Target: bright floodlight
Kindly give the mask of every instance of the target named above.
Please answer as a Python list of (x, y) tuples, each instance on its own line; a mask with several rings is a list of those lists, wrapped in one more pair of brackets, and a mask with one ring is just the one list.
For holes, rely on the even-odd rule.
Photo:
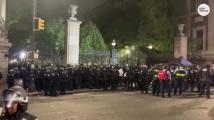
[(154, 46), (150, 45), (149, 44), (148, 49), (152, 50), (150, 49), (153, 49), (153, 47)]
[(116, 45), (116, 43), (114, 39), (112, 42), (112, 46), (115, 47)]
[(19, 58), (23, 60), (24, 59), (26, 58), (26, 52), (24, 51), (23, 50), (20, 54)]

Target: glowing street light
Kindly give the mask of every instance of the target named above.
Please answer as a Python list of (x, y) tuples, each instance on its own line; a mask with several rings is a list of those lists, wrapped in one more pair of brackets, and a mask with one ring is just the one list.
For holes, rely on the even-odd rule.
[(19, 56), (19, 57), (21, 60), (25, 59), (27, 55), (25, 51), (22, 51)]
[(149, 44), (148, 49), (152, 50), (154, 48), (152, 47), (154, 46), (150, 45)]
[(151, 56), (153, 47), (154, 46), (150, 45), (148, 47), (149, 50), (148, 53), (147, 61), (149, 65), (150, 65), (150, 64), (152, 60)]
[(129, 53), (130, 55), (131, 51), (128, 49), (126, 51), (127, 56), (127, 60), (126, 61), (128, 66)]
[(113, 48), (114, 47), (116, 46), (116, 41), (114, 39), (111, 44)]
[(118, 64), (118, 60), (117, 53), (116, 44), (117, 44), (115, 39), (114, 38), (111, 44), (112, 46), (111, 57), (113, 66), (114, 65)]
[(126, 52), (127, 56), (128, 55), (132, 52), (131, 51), (127, 49)]

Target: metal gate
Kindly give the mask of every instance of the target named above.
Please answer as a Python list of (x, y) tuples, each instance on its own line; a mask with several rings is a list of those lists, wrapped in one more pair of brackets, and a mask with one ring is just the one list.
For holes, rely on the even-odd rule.
[(80, 64), (85, 64), (89, 65), (91, 64), (104, 65), (108, 65), (112, 64), (114, 65), (118, 64), (118, 54), (116, 50), (111, 50), (113, 51), (105, 51), (89, 52), (81, 52), (80, 55)]

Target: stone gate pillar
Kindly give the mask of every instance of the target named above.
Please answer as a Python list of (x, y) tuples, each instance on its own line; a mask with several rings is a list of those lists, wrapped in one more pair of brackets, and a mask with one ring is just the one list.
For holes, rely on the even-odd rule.
[(77, 20), (77, 18), (75, 18), (76, 13), (77, 15), (77, 10), (78, 6), (74, 5), (71, 5), (69, 11), (69, 12), (71, 15), (71, 17), (67, 20), (66, 33), (65, 50), (66, 56), (65, 54), (66, 60), (66, 64), (69, 64), (75, 66), (75, 65), (79, 65), (79, 52), (80, 46), (79, 48), (80, 39), (79, 41), (80, 35), (80, 26), (82, 22)]
[(11, 46), (12, 46), (12, 44), (8, 42), (8, 38), (7, 34), (8, 32), (8, 28), (7, 30), (8, 26), (6, 24), (6, 0), (0, 0), (0, 71), (3, 75), (3, 80), (0, 81), (0, 83), (1, 83), (5, 82), (7, 76), (8, 70), (8, 51)]
[(185, 24), (179, 24), (178, 27), (179, 32), (175, 38), (174, 43), (174, 57), (176, 58), (183, 57), (187, 59), (187, 36), (183, 33), (184, 25)]

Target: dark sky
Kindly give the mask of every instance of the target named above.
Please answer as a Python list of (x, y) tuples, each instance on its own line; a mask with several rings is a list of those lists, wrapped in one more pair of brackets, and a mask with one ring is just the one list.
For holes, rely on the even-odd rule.
[(42, 7), (46, 10), (53, 13), (53, 11), (62, 11), (67, 12), (67, 8), (68, 8), (70, 4), (75, 4), (79, 5), (80, 9), (79, 10), (80, 13), (85, 13), (93, 9), (94, 7), (95, 9), (98, 5), (103, 4), (104, 1), (107, 1), (105, 0), (38, 0)]
[[(60, 16), (64, 17), (68, 16), (68, 14), (67, 9), (68, 9), (70, 4), (75, 4), (79, 5), (78, 13), (80, 18), (92, 10), (100, 5), (104, 4), (105, 1), (108, 1), (106, 0), (38, 0), (38, 16), (40, 17), (44, 17), (50, 19), (52, 19), (56, 17), (60, 17)], [(10, 18), (12, 15), (12, 17), (17, 14), (14, 13), (18, 10), (23, 11), (19, 13), (20, 15), (25, 12), (28, 14), (32, 13), (32, 0), (7, 0), (7, 4), (8, 16), (6, 16)], [(21, 10), (22, 9), (24, 10)]]

